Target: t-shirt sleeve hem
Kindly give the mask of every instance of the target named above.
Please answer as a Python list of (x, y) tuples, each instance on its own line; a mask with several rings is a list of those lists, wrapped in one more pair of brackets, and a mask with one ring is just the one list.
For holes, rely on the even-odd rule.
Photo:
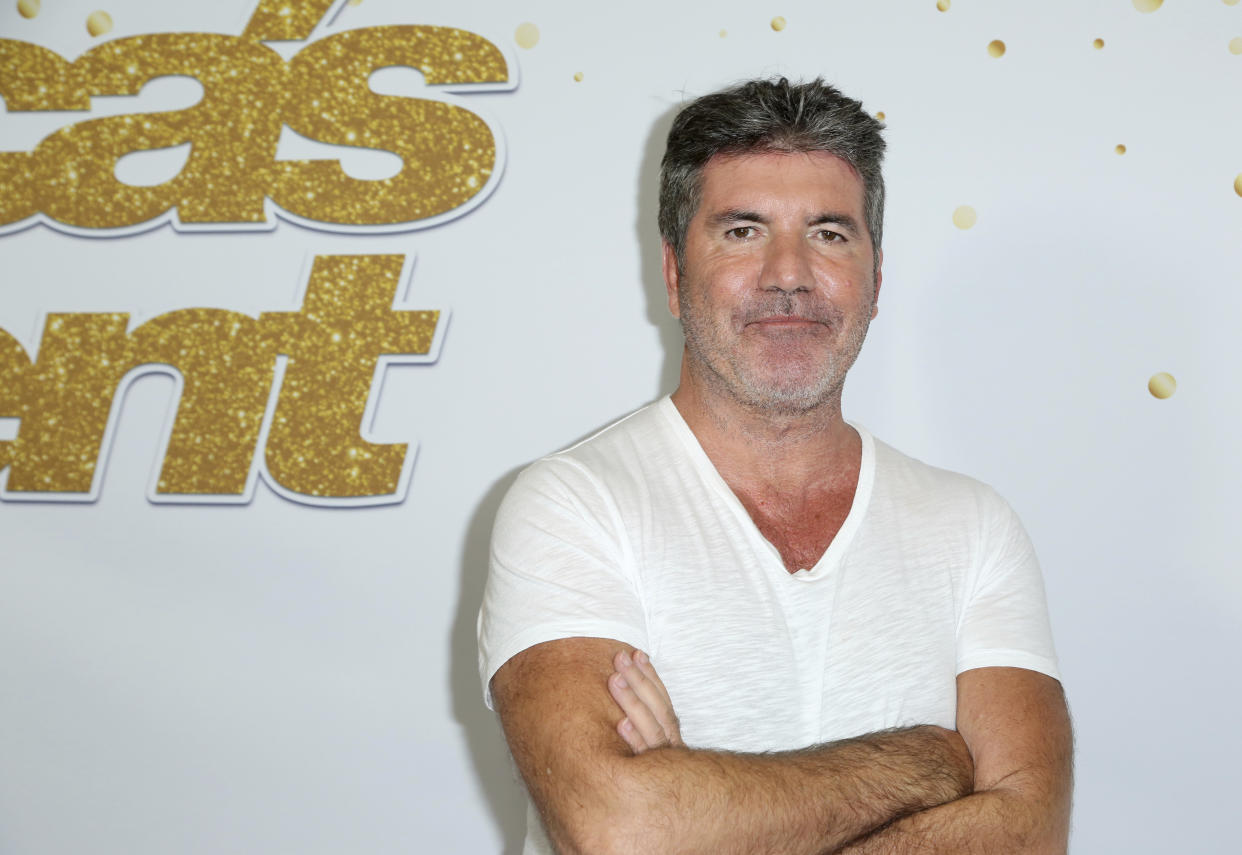
[(1060, 680), (1060, 675), (1056, 659), (1022, 650), (1006, 649), (994, 649), (975, 652), (959, 660), (957, 666), (957, 674), (974, 669), (988, 667), (1014, 667), (1035, 671)]
[(519, 653), (539, 643), (570, 638), (605, 638), (612, 639), (640, 648), (646, 646), (645, 633), (628, 624), (613, 622), (598, 622), (587, 625), (579, 624), (567, 625), (544, 625), (528, 628), (508, 639), (493, 650), (484, 665), (483, 674), (484, 701), (489, 709), (494, 709), (490, 685), (491, 679), (504, 663)]

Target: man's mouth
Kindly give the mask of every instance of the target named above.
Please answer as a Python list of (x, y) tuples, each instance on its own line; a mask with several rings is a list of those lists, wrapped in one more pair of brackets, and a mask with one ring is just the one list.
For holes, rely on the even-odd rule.
[(771, 315), (751, 320), (745, 323), (744, 327), (755, 327), (761, 330), (793, 330), (808, 329), (825, 326), (824, 322), (811, 318), (794, 315)]

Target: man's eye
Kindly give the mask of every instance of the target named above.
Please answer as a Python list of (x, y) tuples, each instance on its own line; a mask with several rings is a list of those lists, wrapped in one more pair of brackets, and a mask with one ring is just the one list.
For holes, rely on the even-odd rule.
[(726, 234), (730, 237), (743, 239), (753, 237), (757, 230), (752, 226), (742, 226), (730, 229)]
[(844, 238), (840, 233), (826, 229), (822, 229), (816, 232), (816, 235), (819, 239), (826, 242), (842, 241)]

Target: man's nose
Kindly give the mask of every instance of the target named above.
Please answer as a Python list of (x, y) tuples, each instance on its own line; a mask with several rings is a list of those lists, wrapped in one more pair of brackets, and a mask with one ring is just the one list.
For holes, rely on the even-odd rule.
[(764, 290), (779, 290), (785, 292), (808, 291), (815, 285), (809, 255), (811, 249), (801, 237), (783, 236), (772, 239), (766, 250), (760, 282), (760, 287)]

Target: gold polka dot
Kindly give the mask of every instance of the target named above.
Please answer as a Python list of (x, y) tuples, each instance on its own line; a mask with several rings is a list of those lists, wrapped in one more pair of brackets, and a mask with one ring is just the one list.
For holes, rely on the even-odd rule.
[(363, 0), (348, 0), (348, 5), (355, 6), (357, 6), (361, 4)]
[(960, 229), (965, 230), (972, 228), (977, 223), (977, 214), (974, 208), (965, 204), (955, 209), (953, 213), (952, 218), (954, 225)]
[(1002, 57), (1006, 51), (1006, 47), (1004, 42), (998, 39), (988, 43), (987, 50), (992, 57), (997, 58)]
[(1098, 50), (1104, 49), (1105, 44), (1104, 40), (1101, 38), (1096, 38), (1093, 42), (1093, 47)]
[(1114, 149), (1116, 154), (1120, 155), (1124, 155), (1127, 151), (1127, 147), (1123, 144), (1117, 144)]
[(91, 13), (88, 17), (86, 23), (87, 29), (91, 36), (97, 37), (111, 31), (113, 24), (111, 17), (106, 11), (98, 10)]
[(886, 119), (886, 115), (884, 111), (879, 111), (874, 115), (878, 120), (883, 121)]
[(1240, 196), (1242, 196), (1242, 172), (1234, 179), (1234, 189), (1236, 193)]
[(41, 4), (40, 0), (18, 0), (17, 7), (20, 15), (25, 18), (30, 19), (35, 17), (39, 12)]
[(1242, 55), (1242, 37), (1235, 37), (1230, 41), (1228, 46), (1231, 53), (1235, 55)]
[(530, 49), (536, 46), (540, 38), (540, 33), (538, 27), (534, 24), (529, 22), (525, 22), (518, 26), (515, 32), (515, 40), (519, 47), (526, 49)]
[(1173, 376), (1164, 372), (1154, 374), (1149, 380), (1148, 385), (1149, 392), (1155, 397), (1159, 399), (1166, 399), (1172, 396), (1176, 390), (1177, 383)]
[(727, 35), (727, 30), (722, 28), (719, 32), (719, 37), (724, 39)]
[(1241, 0), (1223, 0), (1224, 4), (1230, 6), (1237, 5)]
[(584, 73), (580, 71), (573, 74), (573, 79), (577, 82), (581, 82), (584, 78)]
[(786, 19), (782, 16), (776, 16), (771, 21), (771, 28), (775, 31), (781, 31), (785, 29), (787, 25)]
[(1135, 9), (1142, 13), (1148, 13), (1156, 11), (1162, 6), (1163, 0), (1132, 0)]
[(936, 7), (939, 11), (943, 12), (947, 12), (950, 8), (951, 4), (950, 0), (937, 0)]

